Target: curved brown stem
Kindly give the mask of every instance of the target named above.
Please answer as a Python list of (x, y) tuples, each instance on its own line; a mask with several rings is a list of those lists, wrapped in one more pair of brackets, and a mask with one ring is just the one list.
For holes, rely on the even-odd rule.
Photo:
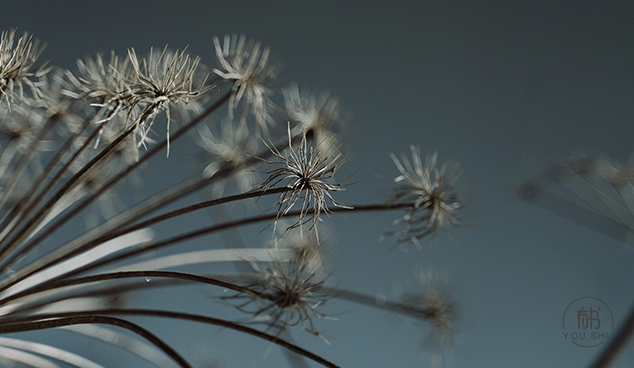
[[(7, 318), (4, 323), (0, 325), (0, 333), (24, 331), (32, 324), (40, 323), (47, 327), (31, 328), (36, 329), (58, 327), (64, 325), (58, 323), (68, 323), (66, 325), (84, 323), (107, 323), (105, 322), (88, 322), (92, 319), (109, 318), (99, 316), (99, 314), (156, 317), (185, 320), (214, 325), (231, 329), (241, 332), (246, 333), (273, 343), (279, 345), (329, 368), (340, 368), (339, 366), (325, 359), (318, 355), (278, 337), (241, 324), (221, 319), (193, 314), (158, 310), (134, 309), (105, 309), (100, 310), (46, 314), (21, 318)], [(78, 320), (82, 322), (69, 323)]]
[(54, 328), (59, 327), (83, 324), (105, 324), (120, 327), (131, 331), (147, 340), (162, 351), (181, 367), (186, 368), (191, 368), (193, 367), (173, 349), (158, 337), (147, 330), (131, 322), (118, 318), (106, 316), (80, 314), (74, 313), (65, 313), (70, 316), (65, 317), (61, 316), (58, 318), (51, 316), (47, 317), (56, 319), (48, 319), (40, 317), (19, 320), (15, 323), (0, 324), (0, 333), (11, 333)]
[(634, 307), (632, 307), (626, 321), (621, 326), (615, 337), (610, 342), (608, 346), (602, 351), (600, 355), (591, 366), (591, 368), (604, 368), (608, 367), (613, 363), (614, 363), (620, 351), (624, 348), (634, 332)]
[[(141, 165), (166, 147), (167, 141), (165, 140), (158, 144), (138, 161), (125, 169), (105, 184), (89, 197), (76, 206), (65, 215), (55, 221), (38, 235), (24, 246), (25, 252), (29, 251), (35, 247), (42, 241), (47, 238), (65, 223), (77, 215), (103, 193), (108, 190)], [(199, 123), (210, 114), (228, 101), (231, 94), (228, 93), (189, 123), (177, 131), (173, 136), (172, 141), (178, 139), (194, 126)], [(130, 133), (134, 130), (132, 125), (123, 135), (117, 138), (113, 143), (117, 142), (123, 136)], [(81, 171), (87, 170), (89, 165), (86, 165)], [(96, 161), (97, 157), (90, 162)]]

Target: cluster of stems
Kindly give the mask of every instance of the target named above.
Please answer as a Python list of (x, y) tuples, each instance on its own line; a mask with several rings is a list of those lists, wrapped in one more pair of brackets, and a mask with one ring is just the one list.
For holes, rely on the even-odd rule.
[[(350, 204), (338, 197), (345, 183), (334, 180), (343, 163), (336, 134), (345, 116), (338, 101), (331, 95), (300, 92), (295, 84), (284, 90), (286, 110), (274, 103), (274, 83), (280, 68), (271, 61), (269, 50), (243, 36), (226, 37), (223, 45), (214, 38), (218, 68), (209, 69), (184, 51), (152, 50), (142, 58), (131, 48), (125, 58), (112, 54), (108, 62), (102, 56), (78, 62), (77, 72), (35, 65), (42, 48), (27, 34), (16, 40), (14, 31), (3, 33), (0, 48), (0, 133), (2, 137), (0, 159), (0, 334), (67, 327), (78, 333), (99, 338), (94, 328), (99, 325), (116, 335), (119, 328), (129, 330), (156, 353), (142, 354), (130, 345), (123, 347), (159, 366), (193, 366), (178, 351), (148, 329), (130, 320), (135, 316), (190, 321), (227, 328), (279, 345), (288, 351), (332, 368), (335, 364), (293, 343), (289, 333), (298, 327), (321, 337), (317, 319), (325, 317), (319, 308), (332, 299), (365, 305), (437, 324), (440, 309), (420, 298), (377, 302), (373, 296), (328, 285), (328, 264), (316, 226), (326, 213), (350, 214), (367, 211), (405, 211), (406, 230), (398, 231), (399, 243), (418, 241), (459, 222), (455, 212), (460, 206), (456, 169), (434, 176), (434, 167), (424, 167), (412, 148), (414, 165), (396, 163), (402, 175), (395, 179), (398, 189), (385, 203)], [(220, 298), (246, 314), (246, 319), (230, 320), (182, 311), (137, 308), (133, 303), (115, 304), (112, 296), (188, 284), (200, 284), (232, 295)], [(169, 148), (191, 134), (204, 151), (204, 168), (141, 199), (128, 193), (143, 167), (168, 158)], [(242, 249), (213, 244), (203, 251), (187, 252), (176, 246), (184, 243), (252, 225), (273, 229), (273, 244)], [(19, 349), (0, 339), (0, 362), (17, 360), (57, 359), (76, 366), (95, 367), (94, 363), (69, 351), (56, 350), (56, 356), (36, 343), (21, 339)], [(210, 225), (185, 229), (158, 238), (151, 229), (183, 216), (206, 216), (204, 210), (226, 214)], [(228, 261), (250, 265), (230, 274), (217, 275), (213, 264)], [(270, 204), (267, 210), (228, 211), (242, 201), (248, 209), (254, 200)], [(207, 264), (208, 274), (174, 271), (195, 264)], [(164, 120), (166, 135), (163, 139), (154, 132)], [(91, 219), (80, 232), (77, 219)], [(230, 119), (215, 118), (225, 113)]]

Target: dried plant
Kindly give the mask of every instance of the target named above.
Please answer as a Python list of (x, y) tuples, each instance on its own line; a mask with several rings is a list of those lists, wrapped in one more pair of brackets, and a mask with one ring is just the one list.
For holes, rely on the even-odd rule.
[[(625, 164), (617, 164), (607, 156), (590, 156), (576, 151), (570, 157), (559, 164), (548, 168), (527, 180), (518, 187), (518, 195), (521, 199), (543, 207), (583, 226), (613, 238), (630, 246), (634, 246), (634, 166), (631, 159)], [(626, 319), (602, 352), (591, 365), (592, 368), (603, 368), (611, 366), (634, 334), (634, 307), (632, 307)], [(576, 198), (566, 198), (552, 192), (548, 188), (552, 186), (564, 187), (569, 193), (575, 194)]]
[(273, 103), (270, 98), (273, 94), (270, 84), (275, 81), (281, 70), (281, 66), (270, 62), (270, 49), (266, 48), (262, 49), (260, 43), (252, 40), (247, 40), (245, 35), (225, 36), (222, 48), (217, 37), (213, 38), (217, 58), (220, 68), (213, 69), (216, 74), (233, 84), (231, 97), (229, 103), (229, 118), (233, 120), (233, 112), (244, 97), (242, 112), (240, 122), (245, 123), (249, 110), (264, 133), (268, 132), (267, 124), (274, 122), (266, 108)]
[(394, 154), (390, 155), (401, 174), (393, 180), (398, 185), (394, 190), (390, 201), (397, 202), (404, 201), (414, 204), (401, 219), (396, 219), (395, 223), (405, 223), (405, 229), (387, 234), (400, 237), (399, 244), (404, 245), (410, 243), (415, 244), (417, 248), (421, 248), (420, 241), (430, 236), (436, 241), (441, 230), (449, 237), (450, 225), (455, 227), (460, 226), (458, 213), (465, 205), (465, 189), (460, 182), (462, 171), (457, 163), (449, 162), (445, 163), (439, 170), (436, 166), (438, 153), (428, 154), (424, 166), (421, 159), (419, 148), (411, 145), (412, 163), (403, 154), (400, 161)]
[(342, 184), (330, 183), (329, 179), (333, 179), (334, 175), (344, 162), (339, 155), (332, 157), (328, 154), (335, 152), (324, 142), (318, 143), (314, 146), (310, 146), (306, 137), (302, 131), (301, 136), (301, 141), (297, 150), (293, 149), (290, 124), (288, 130), (288, 149), (284, 155), (274, 145), (267, 145), (273, 155), (283, 161), (269, 163), (279, 163), (283, 167), (266, 172), (270, 176), (260, 185), (264, 190), (274, 187), (281, 182), (287, 181), (285, 186), (288, 190), (282, 193), (278, 201), (279, 205), (276, 220), (286, 216), (298, 200), (302, 199), (300, 214), (297, 222), (293, 224), (290, 228), (301, 226), (309, 212), (313, 212), (310, 218), (314, 226), (319, 219), (319, 215), (323, 212), (330, 212), (327, 205), (327, 199), (336, 207), (351, 209), (352, 207), (344, 205), (336, 201), (330, 193), (342, 190)]
[(33, 79), (35, 79), (44, 75), (51, 69), (46, 67), (46, 62), (36, 69), (34, 66), (35, 62), (43, 50), (43, 46), (39, 42), (26, 32), (19, 39), (15, 40), (15, 30), (3, 31), (0, 37), (0, 97), (6, 100), (8, 107), (13, 100), (18, 99), (25, 103), (29, 101), (28, 96), (25, 96), (24, 85), (30, 89), (31, 95), (34, 99), (39, 99), (41, 92)]
[[(280, 68), (270, 61), (270, 50), (243, 36), (226, 36), (223, 46), (213, 37), (218, 65), (210, 76), (197, 57), (165, 47), (140, 57), (131, 47), (126, 58), (111, 54), (108, 62), (100, 55), (77, 62), (77, 71), (60, 71), (36, 62), (43, 48), (27, 34), (15, 40), (15, 31), (3, 32), (0, 44), (0, 260), (0, 335), (48, 329), (62, 329), (122, 348), (157, 366), (193, 366), (173, 346), (135, 321), (134, 316), (189, 321), (232, 329), (270, 342), (329, 368), (338, 365), (293, 343), (289, 334), (299, 326), (313, 335), (321, 336), (318, 319), (326, 316), (320, 309), (329, 300), (345, 300), (424, 320), (445, 339), (453, 307), (427, 289), (420, 300), (407, 299), (377, 304), (372, 296), (328, 284), (327, 258), (316, 226), (323, 214), (405, 210), (406, 231), (394, 234), (414, 242), (459, 223), (456, 212), (461, 208), (458, 165), (435, 169), (436, 155), (430, 156), (423, 168), (417, 149), (412, 148), (414, 164), (392, 157), (401, 175), (394, 180), (398, 186), (386, 203), (342, 205), (341, 192), (346, 181), (337, 182), (333, 176), (343, 168), (338, 133), (345, 116), (338, 100), (327, 94), (301, 94), (294, 83), (285, 93), (286, 114), (292, 121), (279, 137), (271, 133), (274, 86)], [(184, 311), (139, 308), (134, 294), (194, 283), (230, 293), (220, 297), (248, 315), (234, 320), (219, 318), (211, 307), (208, 315)], [(155, 157), (189, 132), (204, 150), (203, 169), (181, 179), (166, 171), (164, 186), (153, 194), (130, 187), (129, 182), (139, 185), (143, 166), (165, 167)], [(28, 335), (18, 334), (0, 338), (0, 363), (51, 368), (56, 362), (79, 367), (100, 367), (97, 363), (74, 352), (29, 340)], [(272, 244), (252, 248), (188, 250), (174, 245), (254, 224), (266, 229), (275, 222)], [(153, 231), (165, 222), (224, 205), (231, 215), (216, 223), (188, 222), (174, 232)], [(252, 271), (217, 274), (213, 266), (220, 262), (248, 262)], [(255, 200), (267, 203), (265, 212), (249, 206), (228, 206)], [(176, 130), (171, 111), (176, 108), (184, 110)], [(213, 194), (209, 200), (199, 201), (192, 196), (210, 190)], [(196, 265), (205, 265), (209, 273), (185, 272)], [(164, 121), (166, 136), (153, 135)], [(241, 108), (239, 122), (233, 121), (234, 110)], [(229, 119), (216, 118), (225, 108)], [(253, 132), (266, 133), (266, 140)]]
[(255, 322), (263, 322), (270, 327), (284, 331), (293, 326), (300, 324), (303, 329), (315, 335), (320, 336), (312, 317), (323, 318), (326, 316), (319, 311), (319, 307), (335, 296), (325, 292), (322, 287), (328, 276), (320, 277), (322, 269), (310, 269), (310, 257), (297, 257), (296, 252), (287, 260), (272, 259), (270, 269), (251, 261), (252, 269), (256, 275), (254, 281), (246, 286), (255, 293), (250, 294), (239, 293), (229, 299), (248, 299), (235, 307), (253, 316)]

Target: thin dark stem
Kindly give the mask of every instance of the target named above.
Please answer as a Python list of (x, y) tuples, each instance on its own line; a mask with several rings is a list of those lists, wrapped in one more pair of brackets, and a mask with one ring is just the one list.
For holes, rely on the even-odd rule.
[[(214, 174), (211, 178), (205, 179), (199, 179), (192, 183), (185, 182), (183, 187), (179, 187), (177, 191), (166, 193), (160, 193), (154, 196), (157, 198), (156, 203), (152, 202), (152, 205), (144, 207), (140, 212), (125, 218), (126, 221), (121, 220), (116, 225), (110, 225), (110, 228), (121, 226), (133, 222), (147, 213), (162, 207), (178, 199), (184, 195), (201, 188), (208, 184), (229, 174), (236, 168), (231, 165), (224, 165), (226, 166)], [(128, 229), (124, 229), (105, 235), (93, 240), (57, 257), (53, 260), (28, 271), (24, 274), (0, 288), (0, 291), (5, 290), (12, 285), (29, 276), (41, 270), (61, 262), (90, 249), (104, 242), (132, 231)], [(253, 156), (245, 165), (249, 164), (253, 161), (261, 160), (261, 158)], [(278, 189), (266, 189), (270, 194)], [(289, 189), (285, 188), (280, 190), (282, 192)], [(283, 144), (282, 149), (287, 145)]]
[(184, 280), (166, 278), (153, 280), (149, 282), (144, 278), (142, 279), (136, 279), (135, 282), (129, 282), (106, 287), (94, 287), (82, 288), (79, 290), (72, 290), (66, 293), (61, 290), (54, 289), (55, 293), (52, 297), (48, 297), (45, 293), (41, 299), (37, 294), (33, 296), (34, 301), (30, 301), (28, 297), (24, 298), (24, 303), (20, 304), (19, 308), (7, 312), (4, 316), (25, 316), (37, 312), (50, 305), (62, 301), (67, 301), (76, 298), (94, 298), (94, 300), (101, 300), (106, 305), (115, 306), (108, 303), (108, 298), (111, 297), (131, 293), (138, 290), (147, 290), (151, 288), (165, 287), (182, 285), (188, 281)]
[(347, 289), (342, 289), (337, 287), (323, 286), (322, 288), (337, 296), (338, 299), (344, 299), (356, 303), (386, 311), (393, 313), (403, 314), (415, 318), (426, 320), (431, 316), (429, 312), (411, 305), (391, 300), (386, 300), (378, 301), (376, 297), (362, 293)]
[[(164, 140), (158, 144), (145, 155), (135, 163), (129, 166), (97, 190), (89, 197), (76, 206), (65, 215), (58, 219), (39, 235), (30, 241), (24, 248), (25, 252), (32, 249), (62, 226), (66, 222), (73, 218), (106, 191), (110, 189), (142, 164), (161, 151), (167, 146), (167, 140)], [(189, 123), (173, 134), (172, 142), (176, 140), (201, 121), (229, 100), (230, 93), (228, 93)], [(122, 136), (133, 132), (135, 125), (132, 125)], [(85, 166), (81, 171), (88, 170)], [(115, 141), (119, 140), (120, 136)]]
[[(159, 242), (115, 255), (77, 269), (57, 278), (57, 279), (71, 277), (78, 274), (137, 255), (152, 250), (154, 250), (205, 235), (210, 233), (260, 222), (274, 220), (279, 218), (277, 213), (265, 215), (259, 215), (227, 222), (223, 224), (214, 225), (169, 238)], [(362, 205), (351, 208), (343, 208), (338, 210), (338, 212), (351, 212), (374, 211), (403, 209), (412, 207), (412, 204), (373, 204), (371, 205)], [(288, 212), (288, 213), (281, 218), (299, 216), (302, 210)], [(31, 275), (29, 273), (22, 278), (13, 282), (10, 286)]]
[[(28, 234), (46, 215), (49, 211), (85, 173), (105, 157), (109, 153), (117, 147), (128, 135), (134, 131), (134, 127), (131, 127), (122, 134), (104, 149), (62, 186), (58, 191), (40, 210), (32, 219), (25, 224), (0, 252), (0, 260), (8, 252), (15, 248)], [(39, 241), (32, 241), (23, 247), (22, 251), (11, 256), (3, 261), (3, 270), (20, 256), (27, 253), (40, 243), (39, 242), (55, 231), (53, 230), (65, 222), (59, 221), (55, 225), (50, 227), (49, 230), (44, 232), (43, 236), (38, 237)]]
[(120, 272), (107, 273), (72, 279), (66, 279), (45, 283), (25, 291), (8, 296), (0, 301), (0, 305), (5, 305), (10, 302), (19, 299), (38, 293), (51, 290), (70, 286), (79, 285), (103, 281), (143, 277), (156, 277), (183, 280), (213, 285), (221, 287), (257, 297), (260, 297), (260, 293), (251, 290), (251, 289), (237, 285), (233, 283), (215, 278), (186, 273), (171, 271), (124, 271)]
[[(207, 227), (180, 235), (150, 245), (144, 246), (105, 258), (97, 262), (80, 267), (73, 271), (57, 277), (49, 281), (50, 282), (70, 277), (125, 259), (144, 253), (151, 250), (154, 250), (211, 233), (237, 227), (265, 221), (269, 221), (279, 219), (277, 213), (266, 215), (259, 215), (227, 222), (223, 224), (219, 224)], [(350, 212), (373, 211), (405, 209), (413, 207), (413, 204), (391, 203), (386, 204), (382, 204), (360, 205), (353, 208), (341, 208), (338, 212)], [(10, 282), (3, 288), (0, 291), (5, 290), (41, 270), (53, 265), (55, 263), (50, 263), (35, 269)], [(289, 212), (282, 217), (292, 217), (301, 215), (301, 210)]]
[[(0, 324), (0, 333), (23, 331), (25, 330), (16, 329), (10, 330), (12, 326), (18, 326), (24, 328), (34, 323), (50, 323), (55, 324), (56, 322), (69, 320), (74, 322), (74, 319), (106, 318), (108, 317), (93, 316), (98, 314), (156, 317), (185, 320), (214, 325), (232, 329), (241, 332), (246, 333), (279, 345), (308, 358), (326, 367), (333, 368), (339, 368), (339, 366), (325, 359), (320, 356), (280, 338), (252, 328), (233, 322), (221, 319), (193, 314), (187, 313), (157, 310), (137, 309), (104, 309), (90, 311), (72, 312), (45, 314), (20, 318), (7, 318), (5, 324)], [(74, 324), (87, 323), (106, 323), (104, 322), (83, 322), (73, 323)], [(61, 324), (56, 326), (42, 327), (37, 329), (63, 326), (65, 324)], [(54, 319), (50, 321), (37, 322), (43, 319)]]
[[(184, 207), (155, 217), (151, 218), (136, 225), (131, 226), (113, 233), (108, 236), (111, 239), (155, 224), (175, 217), (201, 209), (226, 203), (239, 200), (286, 192), (292, 190), (290, 187), (281, 187), (267, 190), (256, 190), (244, 193), (211, 200)], [(101, 242), (106, 241), (101, 238)]]
[[(29, 215), (37, 205), (44, 197), (58, 182), (70, 166), (91, 142), (93, 137), (98, 132), (98, 128), (87, 140), (83, 146), (78, 150), (73, 155), (62, 167), (55, 176), (49, 181), (47, 186), (36, 196), (31, 197), (31, 199), (25, 202), (21, 202), (13, 209), (11, 214), (8, 219), (13, 220), (19, 215), (18, 223), (24, 218)], [(62, 158), (64, 154), (68, 151), (77, 138), (87, 129), (96, 113), (85, 119), (80, 129), (76, 131), (56, 153), (31, 189), (33, 194), (40, 189)], [(9, 223), (5, 221), (0, 226), (0, 228), (5, 228)], [(5, 239), (11, 234), (7, 232)], [(12, 231), (16, 229), (13, 227)]]
[[(67, 326), (85, 324), (105, 324), (120, 327), (131, 331), (147, 340), (162, 351), (181, 367), (186, 368), (192, 368), (192, 366), (180, 356), (177, 352), (155, 335), (142, 327), (131, 322), (118, 318), (106, 316), (92, 315), (85, 315), (89, 313), (64, 313), (69, 316), (64, 318), (63, 314), (58, 317), (54, 315), (31, 317), (24, 319), (19, 319), (14, 323), (0, 324), (0, 334), (38, 330)], [(103, 314), (102, 310), (94, 312)]]
[(624, 348), (634, 332), (634, 307), (632, 307), (626, 321), (621, 326), (615, 337), (610, 342), (608, 346), (602, 351), (600, 355), (591, 366), (591, 368), (604, 368), (608, 367), (613, 363), (614, 363), (620, 351)]
[[(112, 187), (150, 158), (162, 150), (167, 145), (166, 140), (164, 140), (145, 155), (138, 161), (125, 169), (94, 193), (52, 224), (51, 224), (37, 236), (24, 245), (23, 250), (19, 255), (23, 255), (33, 249), (40, 243), (57, 230), (66, 222), (73, 218), (106, 191)], [(216, 110), (223, 104), (227, 102), (231, 93), (227, 94), (190, 122), (175, 133), (172, 140), (178, 139), (190, 129)], [(17, 253), (9, 260), (4, 263), (6, 265), (15, 260), (18, 255)], [(124, 133), (128, 134), (133, 131), (134, 124)], [(35, 226), (35, 222), (26, 225), (31, 227)], [(20, 238), (28, 232), (22, 232), (18, 235), (23, 234)], [(1, 290), (4, 290), (9, 286), (5, 285)], [(56, 203), (52, 201), (48, 203)], [(13, 243), (17, 242), (14, 239)]]
[[(73, 286), (105, 281), (144, 277), (152, 277), (188, 281), (212, 285), (232, 290), (258, 298), (267, 299), (271, 297), (226, 280), (232, 279), (226, 277), (220, 278), (209, 276), (201, 276), (193, 274), (171, 271), (126, 271), (95, 275), (73, 279), (68, 279), (45, 283), (33, 288), (10, 296), (0, 301), (0, 305), (5, 305), (12, 301), (24, 298), (41, 292)], [(428, 320), (431, 316), (428, 311), (409, 304), (391, 300), (378, 301), (376, 297), (359, 292), (333, 286), (323, 285), (322, 290), (331, 295), (336, 295), (337, 299), (341, 299), (393, 313), (400, 314), (419, 319)], [(89, 294), (80, 294), (72, 297), (87, 296)], [(97, 294), (104, 294), (101, 290)], [(148, 286), (145, 282), (142, 286)]]

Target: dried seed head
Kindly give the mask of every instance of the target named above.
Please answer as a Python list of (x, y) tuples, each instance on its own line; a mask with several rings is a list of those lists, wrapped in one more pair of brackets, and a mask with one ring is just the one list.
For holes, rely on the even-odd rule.
[(169, 157), (169, 137), (171, 117), (170, 110), (170, 104), (178, 105), (180, 103), (187, 105), (204, 94), (209, 88), (205, 87), (206, 77), (198, 79), (198, 68), (201, 58), (190, 59), (189, 55), (185, 54), (185, 50), (172, 52), (165, 47), (161, 52), (151, 49), (149, 55), (140, 61), (134, 49), (127, 50), (136, 77), (127, 83), (135, 98), (134, 105), (140, 106), (142, 110), (137, 123), (141, 129), (141, 133), (139, 145), (144, 144), (148, 133), (151, 129), (155, 118), (159, 113), (164, 112), (167, 118), (167, 152)]
[[(520, 187), (520, 197), (525, 200), (532, 201), (538, 204), (546, 198), (550, 197), (547, 208), (585, 226), (626, 243), (632, 243), (631, 235), (634, 231), (634, 215), (632, 210), (634, 206), (634, 188), (633, 184), (634, 172), (633, 157), (627, 163), (622, 165), (614, 162), (607, 156), (589, 156), (580, 152), (575, 152), (562, 163), (547, 169), (532, 177), (528, 183)], [(576, 198), (567, 199), (565, 193), (562, 199), (559, 194), (549, 193), (546, 187), (551, 184), (558, 184), (572, 193)], [(526, 195), (525, 188), (530, 185), (532, 189), (533, 196)], [(578, 208), (578, 199), (586, 203)], [(582, 216), (578, 215), (579, 211), (588, 213)], [(546, 197), (538, 197), (542, 192)], [(568, 210), (562, 212), (561, 207)], [(570, 212), (571, 207), (574, 211)]]
[[(326, 203), (327, 199), (336, 207), (349, 208), (333, 199), (330, 192), (342, 190), (343, 184), (330, 183), (336, 172), (344, 162), (338, 153), (334, 158), (329, 155), (335, 150), (324, 141), (311, 147), (304, 134), (297, 150), (293, 148), (290, 125), (288, 131), (289, 146), (283, 155), (275, 147), (267, 145), (273, 154), (282, 161), (273, 162), (284, 166), (266, 173), (270, 176), (260, 187), (265, 188), (273, 187), (284, 180), (288, 191), (282, 193), (278, 200), (279, 205), (277, 219), (286, 215), (299, 200), (301, 200), (300, 214), (297, 222), (289, 228), (295, 228), (311, 219), (315, 227), (321, 212), (331, 212)], [(305, 218), (310, 214), (310, 219)]]
[[(0, 100), (6, 97), (9, 104), (17, 98), (22, 102), (28, 103), (28, 99), (24, 94), (24, 88), (25, 84), (31, 90), (31, 97), (37, 100), (41, 95), (39, 87), (31, 80), (42, 76), (52, 69), (52, 67), (45, 68), (45, 64), (37, 68), (33, 68), (34, 64), (44, 48), (44, 45), (40, 45), (39, 40), (35, 39), (26, 32), (14, 43), (15, 33), (16, 29), (2, 32), (0, 39)], [(17, 87), (17, 93), (13, 92)]]
[[(284, 250), (290, 250), (290, 261), (302, 264), (308, 270), (312, 272), (325, 272), (324, 269), (330, 258), (330, 251), (332, 244), (332, 235), (328, 228), (320, 228), (319, 235), (315, 232), (309, 232), (303, 231), (302, 227), (288, 231), (284, 230), (281, 236), (273, 239), (272, 248)], [(286, 229), (289, 227), (288, 223), (279, 219), (277, 229)]]
[(245, 286), (254, 292), (249, 294), (242, 293), (222, 299), (246, 299), (246, 301), (235, 306), (240, 310), (253, 316), (259, 323), (263, 322), (269, 325), (269, 328), (275, 328), (283, 331), (293, 326), (301, 325), (303, 329), (317, 336), (321, 336), (313, 322), (313, 318), (327, 318), (322, 313), (318, 311), (318, 307), (326, 302), (334, 296), (323, 290), (322, 286), (328, 277), (318, 278), (318, 273), (310, 270), (305, 262), (292, 259), (288, 263), (273, 259), (271, 268), (266, 268), (262, 264), (250, 263), (251, 267), (256, 274), (256, 281)]
[[(219, 132), (213, 132), (207, 124), (198, 124), (194, 133), (194, 140), (205, 151), (200, 155), (200, 160), (206, 165), (203, 171), (204, 177), (210, 177), (223, 167), (235, 168), (231, 176), (237, 183), (237, 188), (241, 194), (255, 188), (260, 179), (253, 166), (248, 164), (252, 154), (257, 151), (259, 141), (249, 134), (245, 125), (234, 125), (228, 119), (221, 122)], [(221, 196), (224, 192), (226, 181), (216, 181), (211, 189), (215, 198)]]
[(97, 124), (125, 117), (125, 121), (134, 121), (138, 117), (139, 111), (135, 107), (136, 99), (129, 85), (129, 81), (135, 77), (129, 58), (120, 58), (112, 51), (108, 62), (105, 62), (101, 54), (97, 54), (94, 60), (90, 58), (77, 61), (78, 71), (74, 74), (67, 70), (65, 74), (68, 81), (63, 93), (72, 98), (79, 100), (88, 100), (95, 106), (101, 108)]
[(409, 310), (416, 311), (422, 311), (423, 315), (421, 317), (430, 324), (433, 328), (428, 335), (424, 343), (425, 347), (435, 352), (437, 352), (447, 349), (452, 348), (454, 344), (454, 338), (457, 331), (456, 324), (460, 317), (460, 313), (457, 303), (452, 299), (447, 279), (431, 272), (421, 271), (417, 280), (419, 291), (415, 294), (403, 294), (400, 298), (406, 309), (406, 314)]
[(261, 43), (246, 39), (245, 35), (235, 35), (231, 36), (226, 34), (222, 48), (217, 37), (213, 38), (219, 68), (213, 69), (214, 73), (226, 80), (233, 82), (232, 92), (229, 103), (229, 118), (233, 121), (233, 112), (244, 97), (240, 122), (245, 123), (249, 110), (254, 117), (259, 127), (264, 133), (268, 132), (267, 124), (274, 124), (273, 120), (269, 114), (267, 106), (274, 106), (270, 98), (273, 92), (268, 86), (275, 81), (281, 70), (280, 66), (270, 62), (270, 50), (267, 48), (261, 49)]
[(457, 163), (447, 162), (438, 170), (436, 166), (438, 153), (428, 154), (424, 167), (420, 157), (420, 148), (411, 145), (412, 161), (411, 165), (405, 154), (401, 156), (401, 162), (394, 154), (390, 155), (401, 174), (393, 180), (397, 185), (389, 201), (394, 202), (413, 203), (411, 207), (404, 216), (396, 220), (395, 223), (405, 223), (405, 229), (387, 234), (400, 237), (398, 244), (403, 245), (413, 243), (420, 249), (420, 240), (430, 236), (436, 241), (439, 234), (442, 230), (449, 238), (449, 225), (457, 227), (460, 223), (457, 212), (465, 205), (462, 199), (465, 190), (460, 181), (462, 171)]
[(338, 98), (332, 96), (327, 92), (310, 92), (303, 90), (300, 92), (297, 84), (293, 83), (284, 91), (285, 106), (288, 114), (291, 121), (297, 124), (293, 131), (294, 134), (303, 134), (312, 135), (315, 142), (319, 143), (325, 141), (335, 142), (336, 134), (341, 131), (349, 116), (342, 107)]

